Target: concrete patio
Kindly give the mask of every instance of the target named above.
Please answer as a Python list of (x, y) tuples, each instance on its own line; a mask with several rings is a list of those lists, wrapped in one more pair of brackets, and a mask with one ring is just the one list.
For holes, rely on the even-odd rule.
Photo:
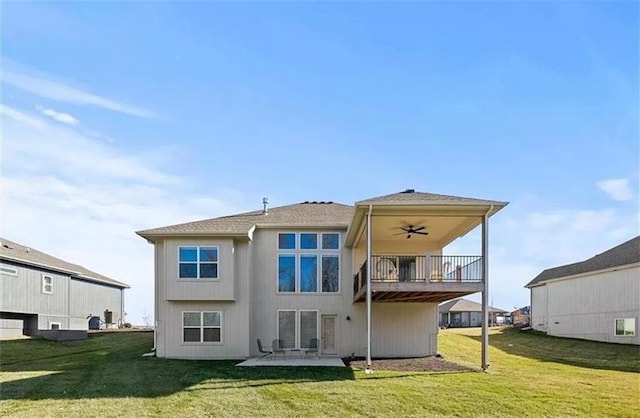
[(273, 359), (265, 358), (250, 358), (245, 361), (238, 364), (235, 366), (248, 367), (261, 367), (265, 366), (294, 367), (345, 367), (345, 366), (341, 359), (336, 357), (306, 358), (297, 358), (277, 358)]

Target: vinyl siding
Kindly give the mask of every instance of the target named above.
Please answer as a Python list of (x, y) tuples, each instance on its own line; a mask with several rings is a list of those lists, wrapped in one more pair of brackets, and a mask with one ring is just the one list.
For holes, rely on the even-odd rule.
[[(532, 323), (537, 330), (546, 331), (549, 335), (617, 343), (640, 344), (640, 339), (638, 327), (640, 319), (640, 266), (624, 268), (562, 280), (547, 282), (546, 285), (532, 288)], [(615, 318), (635, 318), (636, 328), (634, 337), (614, 336)]]
[(71, 279), (70, 284), (70, 300), (74, 302), (70, 306), (69, 316), (70, 318), (69, 329), (88, 329), (88, 316), (99, 316), (104, 320), (104, 311), (108, 310), (112, 312), (112, 322), (117, 325), (122, 319), (122, 289), (88, 282), (75, 279)]
[[(115, 324), (121, 318), (122, 294), (122, 289), (82, 280), (73, 279), (66, 275), (34, 267), (11, 263), (2, 264), (18, 270), (16, 276), (4, 274), (0, 275), (2, 294), (0, 301), (0, 312), (23, 314), (38, 314), (37, 329), (49, 329), (51, 322), (59, 323), (62, 329), (70, 329), (87, 330), (89, 314), (96, 315), (104, 319), (104, 310), (108, 309), (113, 312), (113, 320)], [(52, 276), (53, 292), (48, 294), (42, 292), (42, 275)]]
[(277, 321), (278, 310), (318, 310), (318, 330), (320, 330), (320, 321), (321, 315), (336, 315), (336, 347), (338, 354), (350, 353), (356, 350), (359, 344), (353, 325), (353, 321), (346, 321), (347, 316), (354, 317), (353, 295), (351, 273), (351, 251), (343, 246), (346, 230), (324, 230), (320, 232), (340, 232), (340, 281), (338, 293), (279, 293), (277, 289), (277, 259), (278, 249), (277, 245), (279, 232), (316, 232), (305, 230), (284, 230), (280, 231), (260, 229), (254, 233), (253, 248), (253, 274), (251, 278), (251, 355), (258, 355), (256, 339), (260, 338), (267, 345), (271, 345), (271, 341), (278, 336)]
[[(0, 311), (5, 312), (28, 313), (45, 313), (49, 315), (68, 317), (69, 277), (64, 275), (47, 271), (43, 269), (31, 268), (20, 265), (2, 264), (17, 269), (17, 276), (1, 274), (0, 279), (2, 283), (2, 296), (0, 300)], [(46, 294), (42, 292), (42, 275), (52, 276), (53, 290), (52, 294)]]
[[(156, 340), (158, 357), (190, 359), (237, 358), (249, 357), (249, 268), (250, 243), (246, 241), (241, 242), (229, 240), (223, 243), (232, 259), (225, 259), (225, 274), (221, 281), (225, 286), (218, 286), (213, 282), (196, 283), (198, 288), (208, 296), (209, 300), (200, 295), (194, 296), (194, 300), (169, 300), (165, 297), (167, 286), (162, 285), (165, 270), (161, 267), (167, 264), (163, 259), (168, 254), (177, 254), (177, 245), (183, 245), (183, 241), (161, 242), (156, 243), (156, 289), (157, 312), (156, 317)], [(183, 342), (182, 314), (186, 311), (222, 311), (221, 343), (199, 343)], [(214, 241), (204, 240), (201, 245), (210, 245)], [(195, 241), (188, 241), (187, 245), (193, 245)], [(216, 241), (222, 249), (223, 242)], [(220, 298), (216, 292), (223, 292)], [(229, 272), (234, 272), (234, 276), (229, 276)], [(169, 281), (174, 279), (169, 275)], [(228, 294), (235, 289), (235, 293)]]

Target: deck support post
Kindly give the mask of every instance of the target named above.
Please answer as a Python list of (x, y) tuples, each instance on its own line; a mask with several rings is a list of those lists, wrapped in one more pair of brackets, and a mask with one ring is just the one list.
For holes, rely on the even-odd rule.
[(367, 316), (367, 345), (366, 366), (365, 373), (369, 374), (372, 373), (371, 348), (371, 308), (372, 300), (371, 279), (373, 270), (372, 263), (372, 222), (371, 217), (372, 207), (370, 204), (367, 215), (367, 267), (366, 294)]
[(483, 280), (482, 303), (482, 341), (481, 366), (483, 371), (486, 371), (489, 366), (489, 355), (488, 351), (489, 345), (489, 331), (488, 327), (489, 317), (489, 308), (488, 304), (489, 294), (488, 259), (488, 218), (493, 206), (492, 206), (486, 214), (482, 218), (482, 276)]

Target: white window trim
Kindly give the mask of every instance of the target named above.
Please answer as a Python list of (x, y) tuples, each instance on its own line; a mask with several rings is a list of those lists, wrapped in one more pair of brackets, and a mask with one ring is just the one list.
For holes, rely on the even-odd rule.
[[(628, 317), (624, 318), (615, 318), (614, 323), (614, 336), (617, 337), (635, 337), (636, 335), (636, 324), (637, 322), (635, 317)], [(620, 320), (627, 322), (625, 321), (630, 320), (634, 321), (633, 322), (633, 333), (631, 334), (624, 334), (624, 330), (622, 335), (617, 334), (617, 321), (619, 321)]]
[[(181, 316), (181, 336), (182, 344), (187, 345), (223, 345), (224, 337), (224, 320), (223, 311), (211, 311), (213, 310), (200, 311), (194, 310), (196, 311), (182, 311)], [(184, 322), (184, 313), (200, 313), (200, 321), (201, 325), (199, 327), (191, 326), (187, 326), (187, 328), (200, 328), (200, 341), (184, 341), (184, 331), (185, 327)], [(220, 328), (220, 341), (203, 341), (204, 337), (204, 328)], [(203, 315), (205, 313), (218, 313), (220, 317), (220, 326), (204, 326)]]
[[(176, 256), (177, 262), (177, 269), (176, 276), (179, 281), (196, 281), (200, 282), (205, 281), (220, 281), (221, 274), (220, 257), (220, 247), (217, 245), (190, 245), (187, 244), (183, 245), (179, 245), (177, 248), (177, 252)], [(180, 248), (196, 248), (197, 256), (197, 261), (195, 262), (197, 266), (197, 273), (198, 277), (192, 278), (184, 278), (180, 277)], [(205, 262), (205, 264), (217, 264), (217, 278), (200, 278), (200, 248), (216, 248), (218, 257), (218, 261), (214, 262)], [(186, 263), (195, 263), (193, 262), (183, 262)]]
[(300, 327), (301, 323), (300, 318), (300, 312), (316, 312), (316, 337), (314, 337), (319, 339), (320, 327), (320, 320), (321, 314), (319, 310), (315, 309), (278, 309), (276, 313), (276, 319), (277, 339), (281, 339), (280, 337), (279, 316), (280, 312), (294, 312), (295, 314), (294, 345), (293, 349), (302, 349), (300, 345), (300, 334), (301, 336)]
[[(42, 274), (41, 281), (42, 279), (42, 284), (41, 289), (43, 294), (53, 295), (53, 276), (46, 274)], [(50, 285), (51, 289), (50, 292), (46, 290), (47, 285)], [(49, 279), (50, 283), (47, 283), (47, 279)]]
[(18, 272), (19, 271), (15, 268), (10, 267), (8, 266), (2, 265), (0, 268), (0, 273), (4, 275), (13, 276), (17, 276)]
[(58, 329), (62, 329), (62, 325), (61, 322), (49, 322), (49, 326), (48, 329), (53, 329), (52, 326), (54, 325), (58, 325)]
[[(342, 274), (341, 253), (342, 248), (341, 243), (342, 236), (341, 232), (335, 231), (282, 231), (277, 233), (276, 244), (277, 251), (276, 258), (276, 281), (275, 286), (277, 295), (314, 295), (333, 296), (340, 295), (342, 290), (341, 281)], [(338, 290), (334, 292), (322, 292), (322, 260), (323, 256), (336, 256), (338, 259)], [(316, 255), (317, 259), (316, 292), (305, 292), (301, 291), (301, 257), (307, 255)], [(295, 268), (294, 291), (279, 291), (279, 256), (285, 256), (295, 256)], [(301, 249), (301, 234), (317, 234), (317, 249)], [(293, 234), (295, 238), (296, 249), (279, 249), (279, 236), (282, 234)], [(338, 249), (322, 249), (322, 236), (325, 234), (334, 234), (338, 235)]]

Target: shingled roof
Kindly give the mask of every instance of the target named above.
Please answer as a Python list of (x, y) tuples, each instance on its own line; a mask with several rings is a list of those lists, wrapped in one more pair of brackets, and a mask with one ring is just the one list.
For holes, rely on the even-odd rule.
[[(476, 302), (461, 298), (460, 298), (445, 302), (439, 305), (438, 309), (440, 313), (453, 312), (482, 312), (482, 305)], [(489, 312), (498, 313), (506, 313), (509, 311), (499, 308), (489, 306)]]
[(347, 227), (353, 215), (354, 208), (351, 206), (332, 202), (313, 201), (271, 208), (265, 213), (261, 210), (174, 225), (140, 231), (136, 233), (146, 238), (154, 236), (176, 235), (247, 235), (254, 226), (259, 227), (281, 226), (286, 227)]
[(52, 256), (37, 250), (11, 241), (4, 238), (0, 238), (1, 243), (0, 248), (0, 260), (5, 260), (21, 264), (40, 267), (50, 270), (68, 274), (72, 277), (76, 277), (91, 281), (108, 284), (122, 288), (130, 288), (127, 284), (115, 280), (85, 268), (79, 265), (68, 262)]
[(565, 265), (544, 270), (524, 287), (529, 288), (546, 281), (558, 278), (580, 274), (602, 270), (610, 268), (632, 264), (640, 262), (640, 235), (632, 239), (593, 257), (581, 262)]
[(401, 192), (372, 198), (356, 202), (356, 205), (364, 205), (380, 203), (389, 204), (405, 204), (409, 203), (428, 204), (464, 204), (487, 205), (505, 206), (508, 203), (504, 202), (456, 196), (437, 194), (432, 193), (418, 192), (413, 189), (407, 189)]

